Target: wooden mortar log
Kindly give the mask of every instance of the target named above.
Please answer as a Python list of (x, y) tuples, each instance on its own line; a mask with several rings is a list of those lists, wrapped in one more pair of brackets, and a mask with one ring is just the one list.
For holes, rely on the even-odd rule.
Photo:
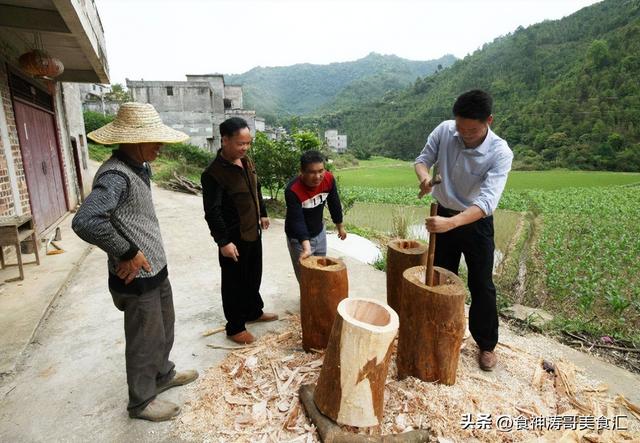
[(424, 381), (453, 385), (455, 381), (461, 345), (465, 329), (464, 305), (467, 292), (463, 281), (455, 274), (443, 268), (434, 267), (435, 286), (426, 286), (425, 281), (425, 266), (415, 266), (403, 272), (403, 294), (400, 311), (400, 326), (398, 342), (397, 360), (398, 378), (402, 379), (408, 376), (413, 376)]
[(387, 292), (387, 304), (398, 313), (400, 312), (400, 300), (402, 292), (402, 287), (403, 273), (407, 268), (426, 264), (428, 248), (427, 245), (414, 240), (397, 239), (389, 242), (387, 246), (387, 268), (386, 272)]
[(373, 299), (357, 298), (349, 298), (340, 302), (314, 395), (314, 402), (322, 413), (338, 423), (346, 425), (361, 427), (376, 426), (380, 424), (383, 416), (385, 382), (392, 350), (392, 345), (398, 329), (399, 323), (397, 314), (385, 304)]
[(346, 265), (341, 259), (326, 257), (312, 256), (300, 261), (300, 307), (303, 349), (308, 352), (314, 349), (323, 349), (327, 347), (333, 324), (336, 316), (338, 304), (344, 299), (348, 297), (348, 281)]

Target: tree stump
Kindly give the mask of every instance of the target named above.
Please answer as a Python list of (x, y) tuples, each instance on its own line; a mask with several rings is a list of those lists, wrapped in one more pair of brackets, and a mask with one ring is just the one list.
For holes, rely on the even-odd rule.
[(426, 264), (428, 247), (424, 244), (414, 240), (397, 239), (389, 242), (387, 252), (387, 269), (386, 273), (387, 291), (387, 303), (392, 309), (398, 313), (400, 312), (400, 302), (402, 291), (403, 272), (408, 268)]
[(461, 345), (465, 329), (464, 305), (467, 292), (464, 284), (458, 276), (444, 268), (434, 267), (435, 286), (426, 286), (425, 281), (425, 265), (406, 269), (403, 274), (403, 295), (401, 301), (397, 359), (398, 379), (413, 376), (424, 381), (453, 385), (455, 381)]
[(327, 347), (333, 323), (336, 317), (338, 304), (344, 299), (348, 297), (348, 283), (347, 270), (343, 261), (336, 258), (312, 256), (300, 261), (300, 307), (303, 349), (308, 352), (313, 349), (323, 349)]
[(366, 427), (379, 425), (383, 416), (385, 382), (392, 350), (392, 346), (399, 324), (398, 315), (386, 305), (373, 299), (349, 298), (340, 302), (321, 371), (314, 394), (314, 402), (321, 412), (338, 423), (351, 426)]

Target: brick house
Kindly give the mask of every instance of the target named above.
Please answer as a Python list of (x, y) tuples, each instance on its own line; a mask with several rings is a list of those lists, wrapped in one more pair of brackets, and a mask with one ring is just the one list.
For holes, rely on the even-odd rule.
[[(32, 214), (39, 234), (49, 230), (57, 224), (68, 211), (73, 210), (90, 190), (91, 178), (88, 167), (88, 151), (82, 113), (80, 92), (77, 83), (109, 83), (103, 28), (93, 0), (0, 0), (0, 218)], [(43, 50), (63, 63), (64, 73), (52, 80), (34, 79), (21, 69), (17, 58), (36, 47)]]

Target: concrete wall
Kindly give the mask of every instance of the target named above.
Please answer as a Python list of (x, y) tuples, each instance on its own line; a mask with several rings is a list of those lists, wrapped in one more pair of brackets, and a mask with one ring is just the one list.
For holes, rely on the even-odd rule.
[(207, 74), (205, 75), (186, 75), (187, 79), (187, 82), (206, 82), (208, 83), (212, 93), (212, 109), (215, 114), (224, 114), (224, 103), (225, 93), (224, 76), (217, 74)]
[(224, 80), (222, 76), (217, 76), (209, 78), (209, 83), (213, 93), (213, 113), (219, 115), (223, 115), (225, 110), (224, 105)]
[(243, 119), (247, 122), (250, 129), (252, 135), (255, 136), (256, 126), (256, 121), (255, 123), (256, 115), (255, 111), (249, 110), (233, 109), (225, 111), (225, 119), (233, 117), (239, 117)]
[[(218, 74), (208, 74), (206, 75), (187, 75), (187, 82), (169, 81), (143, 81), (127, 80), (126, 84), (135, 102), (151, 103), (160, 114), (164, 123), (191, 136), (190, 143), (211, 151), (219, 149), (221, 145), (220, 141), (219, 126), (226, 119), (234, 116), (244, 118), (247, 122), (253, 135), (256, 130), (256, 112), (242, 109), (243, 103), (242, 87), (235, 85), (225, 85), (223, 76)], [(225, 109), (224, 103), (225, 99), (230, 100), (231, 109)], [(257, 125), (264, 130), (264, 119)], [(95, 109), (99, 105), (89, 105), (85, 104), (85, 108), (91, 106)]]
[(165, 82), (133, 81), (127, 80), (127, 86), (135, 101), (152, 104), (159, 113), (164, 123), (187, 134), (192, 138), (188, 142), (208, 150), (212, 149), (213, 129), (214, 125), (213, 114), (212, 92), (209, 83), (204, 81), (184, 82)]
[(121, 104), (120, 102), (110, 101), (85, 101), (81, 104), (84, 111), (90, 111), (108, 115), (116, 115)]
[(244, 109), (243, 102), (243, 96), (242, 87), (237, 85), (224, 85), (224, 98), (231, 101), (231, 109)]
[[(61, 117), (60, 121), (63, 122), (64, 132), (65, 137), (60, 137), (67, 146), (65, 149), (65, 155), (68, 159), (67, 166), (67, 173), (69, 177), (74, 177), (74, 185), (70, 187), (73, 191), (74, 195), (72, 199), (70, 194), (70, 202), (72, 206), (75, 206), (83, 201), (91, 189), (93, 177), (91, 176), (88, 164), (88, 147), (86, 139), (84, 122), (82, 113), (81, 92), (78, 84), (70, 83), (62, 83), (61, 88), (62, 102)], [(81, 177), (77, 177), (75, 152), (77, 152)]]
[(63, 185), (67, 194), (67, 204), (69, 210), (75, 208), (80, 202), (79, 186), (75, 171), (73, 154), (70, 141), (69, 125), (67, 121), (67, 113), (65, 107), (63, 95), (63, 83), (56, 83), (56, 89), (53, 95), (56, 125), (58, 133), (58, 140), (60, 157), (63, 169), (62, 173)]
[(255, 127), (256, 131), (263, 132), (265, 132), (266, 128), (265, 118), (256, 117), (255, 120)]

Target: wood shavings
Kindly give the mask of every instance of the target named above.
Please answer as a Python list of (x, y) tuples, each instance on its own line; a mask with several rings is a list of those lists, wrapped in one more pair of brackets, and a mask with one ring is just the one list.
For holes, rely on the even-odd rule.
[(592, 392), (596, 393), (605, 392), (609, 389), (608, 385), (604, 384), (599, 384), (601, 385), (590, 387), (588, 387), (582, 390), (582, 392)]
[(531, 386), (536, 390), (540, 390), (542, 385), (543, 377), (545, 371), (543, 365), (544, 363), (542, 359), (539, 359), (538, 364), (535, 369), (533, 377), (531, 382)]
[(209, 347), (213, 349), (230, 350), (239, 350), (256, 347), (256, 345), (252, 345), (234, 346), (219, 345), (211, 344), (207, 344), (207, 347)]
[[(436, 436), (434, 441), (449, 442), (477, 441), (482, 442), (563, 441), (594, 441), (601, 442), (638, 440), (640, 429), (640, 408), (621, 396), (611, 399), (605, 396), (605, 386), (588, 379), (569, 363), (560, 360), (552, 362), (554, 370), (548, 373), (543, 366), (544, 359), (528, 353), (520, 347), (500, 343), (498, 368), (492, 373), (481, 372), (477, 364), (477, 347), (471, 339), (468, 346), (461, 351), (456, 385), (448, 386), (423, 382), (412, 377), (396, 381), (395, 354), (391, 362), (385, 388), (385, 404), (383, 422), (379, 427), (366, 429), (348, 428), (349, 431), (369, 435), (383, 435), (429, 428)], [(190, 441), (232, 442), (320, 442), (315, 428), (308, 419), (298, 399), (298, 390), (301, 384), (316, 383), (323, 361), (323, 351), (308, 354), (302, 351), (299, 317), (292, 315), (280, 324), (285, 328), (282, 333), (260, 338), (254, 345), (233, 348), (221, 364), (206, 371), (198, 382), (186, 388), (192, 390), (193, 400), (184, 405), (182, 414), (174, 422), (178, 439)], [(602, 415), (611, 418), (619, 414), (628, 414), (629, 431), (610, 430), (602, 432), (528, 431), (499, 432), (495, 430), (463, 429), (460, 424), (464, 413), (476, 417), (482, 413), (526, 417), (531, 419), (536, 417)]]
[(567, 396), (570, 403), (578, 409), (582, 413), (587, 414), (592, 411), (588, 406), (578, 400), (576, 396), (575, 375), (575, 367), (565, 363), (558, 362), (555, 369), (556, 379), (560, 381), (559, 392), (563, 392)]
[(631, 402), (622, 395), (618, 395), (615, 400), (616, 400), (616, 402), (624, 406), (636, 419), (640, 420), (640, 406), (637, 405)]
[(227, 329), (223, 326), (220, 327), (211, 329), (209, 329), (205, 331), (201, 334), (203, 337), (207, 337), (218, 333), (221, 332), (225, 331)]

